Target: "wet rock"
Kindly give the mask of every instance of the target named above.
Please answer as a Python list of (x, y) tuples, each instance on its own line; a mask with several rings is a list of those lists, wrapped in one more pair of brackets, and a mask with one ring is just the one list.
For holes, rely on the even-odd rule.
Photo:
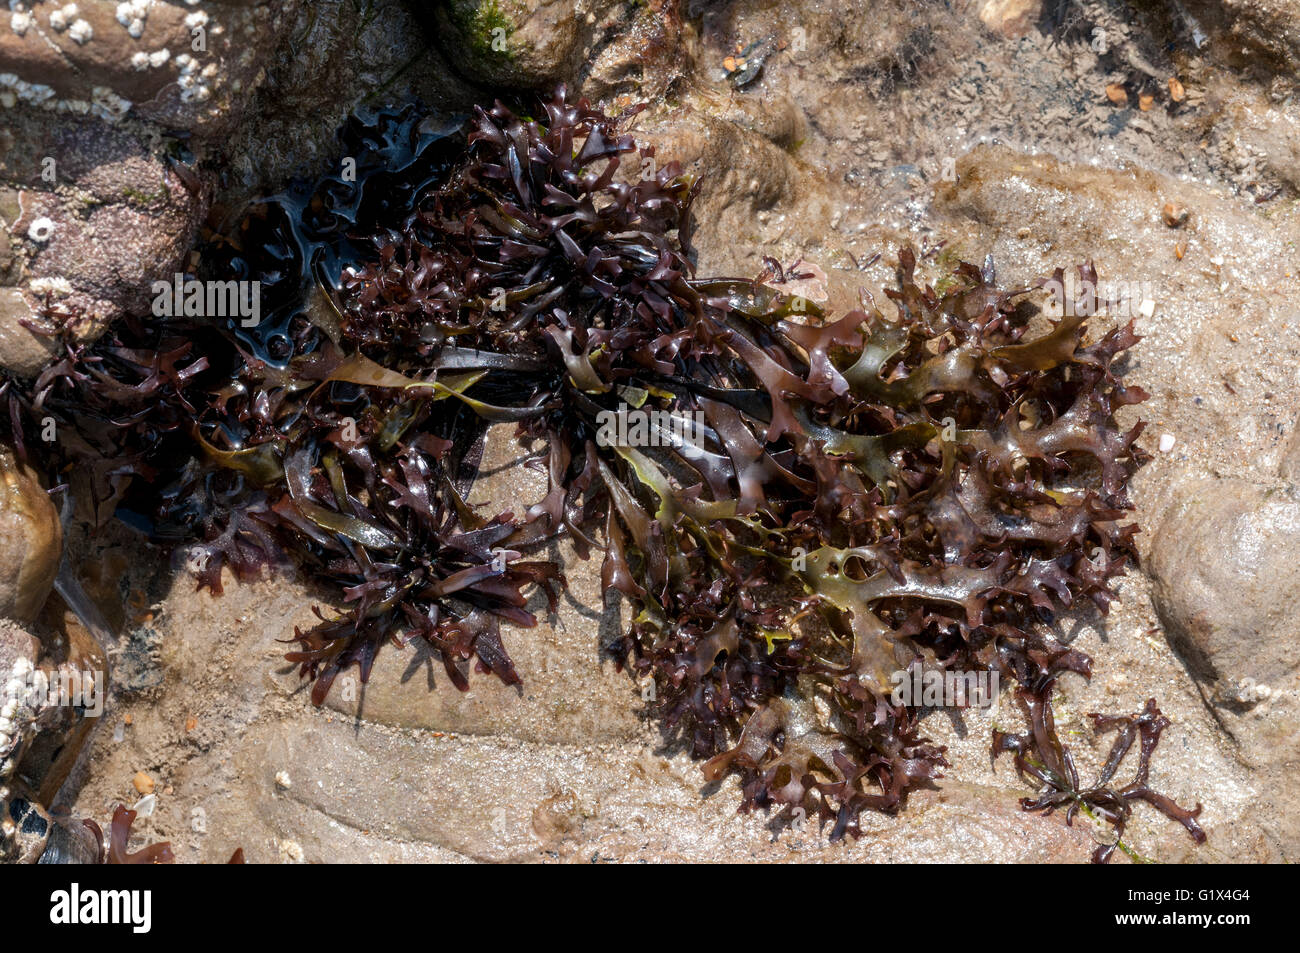
[(1294, 74), (1300, 51), (1300, 8), (1294, 0), (1186, 0), (1185, 6), (1188, 14), (1182, 25), (1197, 47), (1215, 53), (1227, 63), (1257, 69), (1262, 60), (1276, 69)]
[[(979, 147), (956, 162), (957, 181), (936, 187), (935, 209), (948, 217), (947, 233), (966, 256), (992, 254), (1002, 279), (1019, 286), (1091, 259), (1118, 304), (1090, 322), (1093, 335), (1133, 318), (1142, 340), (1132, 352), (1132, 370), (1152, 399), (1120, 418), (1152, 422), (1143, 443), (1154, 450), (1164, 433), (1176, 438), (1171, 454), (1159, 454), (1135, 479), (1140, 521), (1158, 514), (1189, 460), (1207, 473), (1274, 475), (1300, 400), (1300, 382), (1292, 370), (1300, 356), (1300, 334), (1292, 302), (1300, 287), (1288, 249), (1300, 236), (1292, 219), (1259, 215), (1247, 205), (1208, 188), (1135, 168), (1110, 169), (1021, 154), (1002, 147)], [(1161, 221), (1161, 207), (1174, 195), (1190, 214), (1186, 226), (1170, 230)]]
[(22, 377), (34, 377), (56, 353), (56, 344), (51, 338), (34, 332), (26, 325), (35, 321), (36, 317), (23, 294), (16, 288), (0, 287), (0, 366)]
[(62, 555), (62, 530), (57, 511), (32, 471), (17, 461), (8, 449), (0, 447), (0, 616), (24, 623), (32, 621), (40, 611), (52, 588)]
[[(851, 0), (845, 3), (799, 2), (795, 0), (764, 0), (758, 3), (723, 4), (702, 14), (702, 34), (710, 53), (734, 53), (734, 42), (746, 44), (769, 34), (778, 40), (779, 53), (773, 61), (803, 66), (816, 64), (819, 80), (827, 87), (836, 85), (852, 76), (896, 70), (905, 72), (916, 63), (930, 46), (930, 28), (922, 11), (905, 0)], [(716, 69), (722, 62), (721, 56), (709, 63)]]
[(1262, 197), (1275, 196), (1279, 191), (1300, 192), (1300, 109), (1289, 92), (1281, 102), (1262, 96), (1227, 99), (1223, 105), (1223, 122), (1217, 123), (1212, 134), (1212, 144), (1225, 161), (1234, 165), (1243, 173), (1261, 182), (1255, 192)]
[(1007, 37), (1022, 36), (1032, 27), (1042, 13), (1042, 0), (986, 0), (979, 8), (979, 17), (986, 27)]
[(798, 200), (800, 176), (790, 155), (760, 134), (717, 116), (700, 104), (683, 104), (676, 109), (648, 116), (637, 128), (637, 139), (656, 148), (655, 162), (679, 161), (685, 173), (705, 177), (693, 208), (691, 242), (701, 253), (699, 265), (703, 272), (750, 275), (760, 271), (759, 249), (766, 241), (775, 240), (781, 227), (776, 210), (788, 208)]
[(1218, 693), (1236, 699), (1245, 683), (1279, 686), (1288, 682), (1300, 666), (1300, 628), (1293, 609), (1300, 601), (1300, 501), (1283, 491), (1266, 489), (1241, 480), (1226, 478), (1195, 481), (1183, 487), (1155, 530), (1148, 569), (1154, 581), (1153, 599), (1168, 636), (1200, 676), (1215, 681)]
[(488, 673), (468, 672), (469, 690), (459, 692), (446, 675), (442, 660), (425, 648), (387, 649), (378, 657), (366, 686), (359, 685), (354, 671), (340, 676), (325, 703), (327, 708), (380, 725), (451, 733), (502, 734), (532, 743), (611, 743), (643, 738), (647, 723), (638, 715), (639, 701), (636, 685), (610, 661), (601, 659), (601, 644), (616, 635), (618, 615), (600, 611), (600, 553), (589, 562), (575, 560), (565, 567), (571, 587), (555, 617), (548, 617), (544, 598), (533, 599), (527, 608), (541, 619), (536, 629), (504, 628), (503, 641), (523, 681), (520, 686), (507, 686)]
[(671, 0), (650, 0), (640, 3), (611, 5), (603, 19), (598, 16), (584, 45), (582, 62), (576, 77), (576, 88), (595, 101), (611, 102), (616, 108), (637, 102), (654, 100), (664, 95), (677, 80), (688, 73), (696, 55), (696, 38), (690, 24), (683, 21), (679, 5)]
[(277, 190), (293, 175), (319, 176), (326, 163), (338, 161), (336, 133), (348, 116), (357, 110), (419, 101), (453, 127), (485, 98), (469, 86), (448, 63), (431, 20), (424, 16), (435, 4), (385, 0), (363, 3), (352, 0), (317, 0), (298, 6), (283, 28), (285, 39), (267, 62), (267, 75), (237, 127), (219, 145), (225, 163), (222, 202), (235, 215), (255, 192)]
[(1300, 823), (1287, 792), (1300, 765), (1300, 628), (1293, 609), (1300, 594), (1300, 501), (1292, 488), (1258, 486), (1235, 478), (1194, 480), (1183, 485), (1156, 530), (1148, 568), (1153, 580), (1153, 600), (1167, 636), (1204, 687), (1204, 696), (1232, 741), (1236, 757), (1252, 770), (1254, 782), (1265, 795), (1256, 808), (1273, 856), (1293, 861), (1300, 853)]
[(471, 82), (493, 88), (526, 88), (546, 92), (561, 81), (595, 99), (607, 100), (622, 94), (648, 99), (665, 88), (684, 66), (683, 23), (676, 4), (662, 0), (633, 4), (618, 3), (613, 0), (454, 0), (445, 4), (412, 6), (430, 27), (430, 34), (455, 69)]
[(39, 643), (27, 630), (12, 620), (0, 620), (0, 677), (12, 672), (21, 659), (25, 659), (28, 666), (33, 665), (38, 657)]
[[(195, 762), (175, 780), (178, 800), (202, 807), (206, 833), (195, 837), (187, 830), (186, 813), (164, 810), (156, 836), (167, 836), (185, 859), (221, 859), (242, 842), (251, 860), (275, 861), (281, 852), (302, 861), (453, 860), (548, 862), (706, 861), (719, 858), (768, 862), (990, 861), (1081, 862), (1091, 851), (1091, 835), (1082, 827), (1024, 813), (1007, 791), (959, 783), (913, 796), (906, 818), (868, 817), (865, 837), (853, 844), (829, 844), (813, 822), (798, 831), (760, 815), (737, 815), (735, 780), (701, 796), (698, 766), (680, 757), (666, 758), (626, 747), (530, 745), (499, 736), (434, 736), (329, 720), (303, 711), (275, 723), (263, 722), (248, 730), (232, 759), (212, 774)], [(284, 770), (295, 779), (291, 789), (276, 787), (274, 777)], [(362, 796), (355, 781), (369, 778)]]
[(454, 0), (438, 6), (432, 17), (448, 39), (446, 46), (454, 64), (473, 80), (491, 85), (542, 87), (573, 78), (598, 21), (603, 23), (615, 5), (607, 0), (580, 2), (573, 0)]
[(36, 863), (44, 852), (52, 824), (49, 816), (43, 807), (24, 792), (0, 790), (0, 862), (29, 864)]
[(103, 846), (91, 831), (79, 818), (51, 818), (52, 823), (44, 852), (40, 856), (38, 863), (47, 865), (64, 864), (92, 864), (99, 863), (103, 852)]
[(1279, 476), (1293, 484), (1300, 483), (1300, 418), (1291, 427), (1291, 432), (1282, 454), (1279, 469)]
[(39, 653), (39, 643), (26, 629), (11, 620), (3, 619), (0, 623), (0, 782), (9, 776), (16, 762), (17, 749), (23, 739), (24, 727), (20, 710), (24, 704), (25, 685), (35, 666)]
[[(526, 608), (540, 620), (536, 629), (503, 627), (503, 641), (523, 682), (510, 687), (488, 673), (469, 672), (469, 691), (457, 691), (436, 654), (415, 645), (404, 651), (387, 649), (378, 656), (368, 683), (361, 687), (354, 671), (340, 675), (326, 701), (326, 707), (377, 724), (442, 732), (505, 735), (532, 743), (576, 744), (626, 741), (643, 736), (646, 725), (636, 712), (638, 697), (634, 683), (601, 655), (601, 647), (622, 633), (618, 606), (603, 609), (600, 578), (601, 554), (598, 550), (586, 561), (570, 557), (563, 568), (569, 585), (554, 616), (549, 615), (545, 597), (536, 593)], [(544, 472), (523, 467), (525, 453), (513, 436), (514, 425), (498, 425), (488, 429), (479, 477), (468, 499), (485, 513), (521, 512), (544, 496), (548, 484)], [(283, 684), (294, 689), (297, 676), (295, 672)], [(548, 558), (565, 558), (557, 551)]]
[(68, 5), (26, 2), (0, 14), (0, 107), (11, 108), (17, 103), (75, 115), (92, 115), (118, 123), (130, 110), (143, 119), (214, 136), (231, 125), (264, 75), (266, 58), (280, 40), (283, 26), (297, 5), (296, 0), (282, 3), (156, 3), (151, 0), (79, 0), (75, 15), (67, 16)]
[(73, 339), (83, 342), (93, 341), (109, 323), (127, 312), (147, 313), (153, 281), (180, 271), (210, 197), (201, 175), (186, 172), (184, 179), (159, 153), (163, 141), (150, 142), (92, 117), (56, 116), (28, 109), (13, 109), (7, 118), (14, 120), (5, 130), (9, 147), (0, 158), (0, 179), (11, 199), (0, 205), (8, 233), (18, 238), (6, 275), (16, 285), (0, 288), (0, 364), (21, 376), (35, 376), (57, 350), (56, 339), (27, 325), (46, 326), (34, 316), (46, 303), (75, 317)]

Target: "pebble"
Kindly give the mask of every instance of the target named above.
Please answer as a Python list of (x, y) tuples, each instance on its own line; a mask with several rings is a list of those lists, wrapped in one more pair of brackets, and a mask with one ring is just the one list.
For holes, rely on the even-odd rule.
[(1189, 213), (1186, 207), (1180, 203), (1171, 201), (1166, 203), (1162, 210), (1162, 219), (1167, 226), (1173, 228), (1182, 226), (1188, 221)]
[(138, 771), (131, 782), (139, 794), (144, 795), (152, 794), (155, 789), (156, 783), (146, 772)]

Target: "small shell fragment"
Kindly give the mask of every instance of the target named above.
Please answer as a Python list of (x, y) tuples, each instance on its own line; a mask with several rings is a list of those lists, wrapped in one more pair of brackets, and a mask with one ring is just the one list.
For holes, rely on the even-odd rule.
[(154, 794), (148, 794), (139, 799), (132, 809), (137, 813), (138, 817), (142, 819), (150, 817), (153, 813), (155, 809), (158, 797)]
[(1168, 453), (1172, 450), (1176, 443), (1176, 437), (1169, 433), (1164, 433), (1160, 436), (1158, 445), (1160, 453)]

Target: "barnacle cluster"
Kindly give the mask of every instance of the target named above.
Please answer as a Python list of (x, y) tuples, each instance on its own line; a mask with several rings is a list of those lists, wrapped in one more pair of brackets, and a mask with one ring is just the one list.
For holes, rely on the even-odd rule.
[[(696, 182), (621, 131), (623, 123), (559, 92), (530, 120), (500, 106), (476, 113), (463, 132), (442, 136), (411, 109), (362, 116), (342, 133), (360, 175), (294, 186), (209, 236), (203, 259), (214, 275), (261, 279), (266, 317), (256, 328), (200, 317), (125, 321), (90, 349), (68, 343), (65, 356), (29, 388), (9, 391), (12, 421), (54, 417), (77, 438), (60, 442), (55, 468), (76, 460), (102, 513), (128, 514), (160, 541), (182, 546), (201, 583), (220, 593), (223, 568), (245, 578), (288, 559), (335, 586), (345, 610), (326, 612), (290, 653), (322, 702), (338, 672), (356, 664), (364, 680), (385, 641), (427, 640), (461, 688), (473, 664), (509, 683), (519, 680), (499, 624), (533, 626), (527, 592), (564, 585), (558, 565), (532, 555), (561, 536), (582, 556), (603, 548), (605, 592), (628, 600), (631, 626), (607, 651), (653, 684), (665, 731), (681, 737), (712, 778), (740, 774), (744, 806), (819, 813), (835, 838), (855, 832), (863, 809), (891, 811), (946, 766), (943, 749), (922, 738), (917, 709), (891, 702), (886, 677), (901, 666), (994, 671), (1019, 683), (1036, 730), (995, 742), (1048, 788), (1031, 806), (1091, 805), (1118, 825), (1135, 797), (1149, 800), (1199, 834), (1193, 814), (1150, 792), (1145, 778), (1160, 723), (1155, 707), (1132, 721), (1104, 721), (1124, 738), (1096, 791), (1083, 793), (1050, 724), (1052, 683), (1064, 670), (1089, 675), (1090, 659), (1056, 640), (1043, 623), (1080, 599), (1106, 610), (1113, 580), (1135, 557), (1125, 484), (1143, 455), (1113, 415), (1146, 395), (1120, 378), (1115, 360), (1137, 340), (1130, 324), (1086, 344), (1083, 316), (1036, 322), (1025, 291), (998, 288), (993, 267), (957, 263), (935, 288), (918, 280), (916, 253), (902, 248), (888, 304), (828, 317), (814, 302), (777, 290), (789, 278), (775, 262), (759, 279), (696, 278), (684, 248)], [(550, 480), (546, 495), (484, 514), (465, 502), (484, 430), (504, 420), (539, 448)], [(1106, 786), (1137, 731), (1143, 738), (1139, 779), (1119, 792)], [(635, 434), (647, 418), (664, 439), (609, 440), (601, 430)]]

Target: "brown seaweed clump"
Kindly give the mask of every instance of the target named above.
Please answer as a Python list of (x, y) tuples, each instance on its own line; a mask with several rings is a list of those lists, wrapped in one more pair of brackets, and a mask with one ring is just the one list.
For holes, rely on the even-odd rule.
[[(695, 183), (672, 162), (657, 167), (615, 119), (560, 91), (530, 120), (500, 106), (476, 114), (462, 135), (435, 136), (412, 109), (363, 116), (342, 132), (344, 153), (358, 158), (359, 180), (299, 184), (210, 235), (203, 259), (212, 275), (264, 278), (269, 318), (257, 329), (203, 317), (125, 321), (89, 350), (74, 346), (30, 388), (8, 392), (16, 436), (47, 414), (77, 435), (49, 466), (82, 466), (101, 512), (124, 514), (185, 553), (202, 584), (220, 593), (224, 568), (244, 579), (288, 560), (335, 589), (345, 610), (326, 612), (292, 652), (320, 704), (340, 670), (357, 665), (364, 680), (384, 643), (425, 639), (462, 689), (472, 667), (518, 682), (500, 625), (533, 626), (526, 593), (564, 584), (557, 565), (531, 555), (561, 536), (582, 556), (603, 548), (605, 590), (630, 602), (632, 626), (608, 651), (655, 687), (654, 704), (668, 735), (681, 738), (712, 778), (740, 774), (744, 807), (820, 814), (835, 839), (856, 831), (862, 810), (897, 811), (911, 789), (940, 777), (944, 751), (922, 738), (917, 709), (891, 701), (888, 673), (909, 665), (996, 672), (1019, 683), (1034, 731), (995, 739), (1044, 790), (1027, 807), (1085, 806), (1121, 829), (1135, 800), (1146, 800), (1199, 834), (1193, 815), (1150, 791), (1146, 773), (1162, 722), (1153, 706), (1136, 720), (1103, 720), (1124, 742), (1094, 789), (1080, 790), (1068, 755), (1049, 729), (1053, 681), (1065, 670), (1090, 675), (1090, 659), (1054, 639), (1045, 623), (1081, 599), (1107, 610), (1112, 582), (1135, 557), (1126, 486), (1143, 455), (1114, 413), (1147, 395), (1122, 379), (1117, 359), (1137, 341), (1130, 324), (1087, 344), (1084, 306), (1032, 335), (1027, 289), (1000, 289), (992, 265), (955, 264), (934, 288), (920, 281), (915, 252), (902, 248), (887, 313), (873, 303), (837, 318), (766, 283), (780, 268), (754, 279), (697, 278), (684, 247)], [(540, 449), (550, 483), (546, 496), (485, 515), (464, 503), (487, 424), (507, 420)], [(1109, 777), (1138, 732), (1143, 762), (1134, 784), (1114, 790)]]

